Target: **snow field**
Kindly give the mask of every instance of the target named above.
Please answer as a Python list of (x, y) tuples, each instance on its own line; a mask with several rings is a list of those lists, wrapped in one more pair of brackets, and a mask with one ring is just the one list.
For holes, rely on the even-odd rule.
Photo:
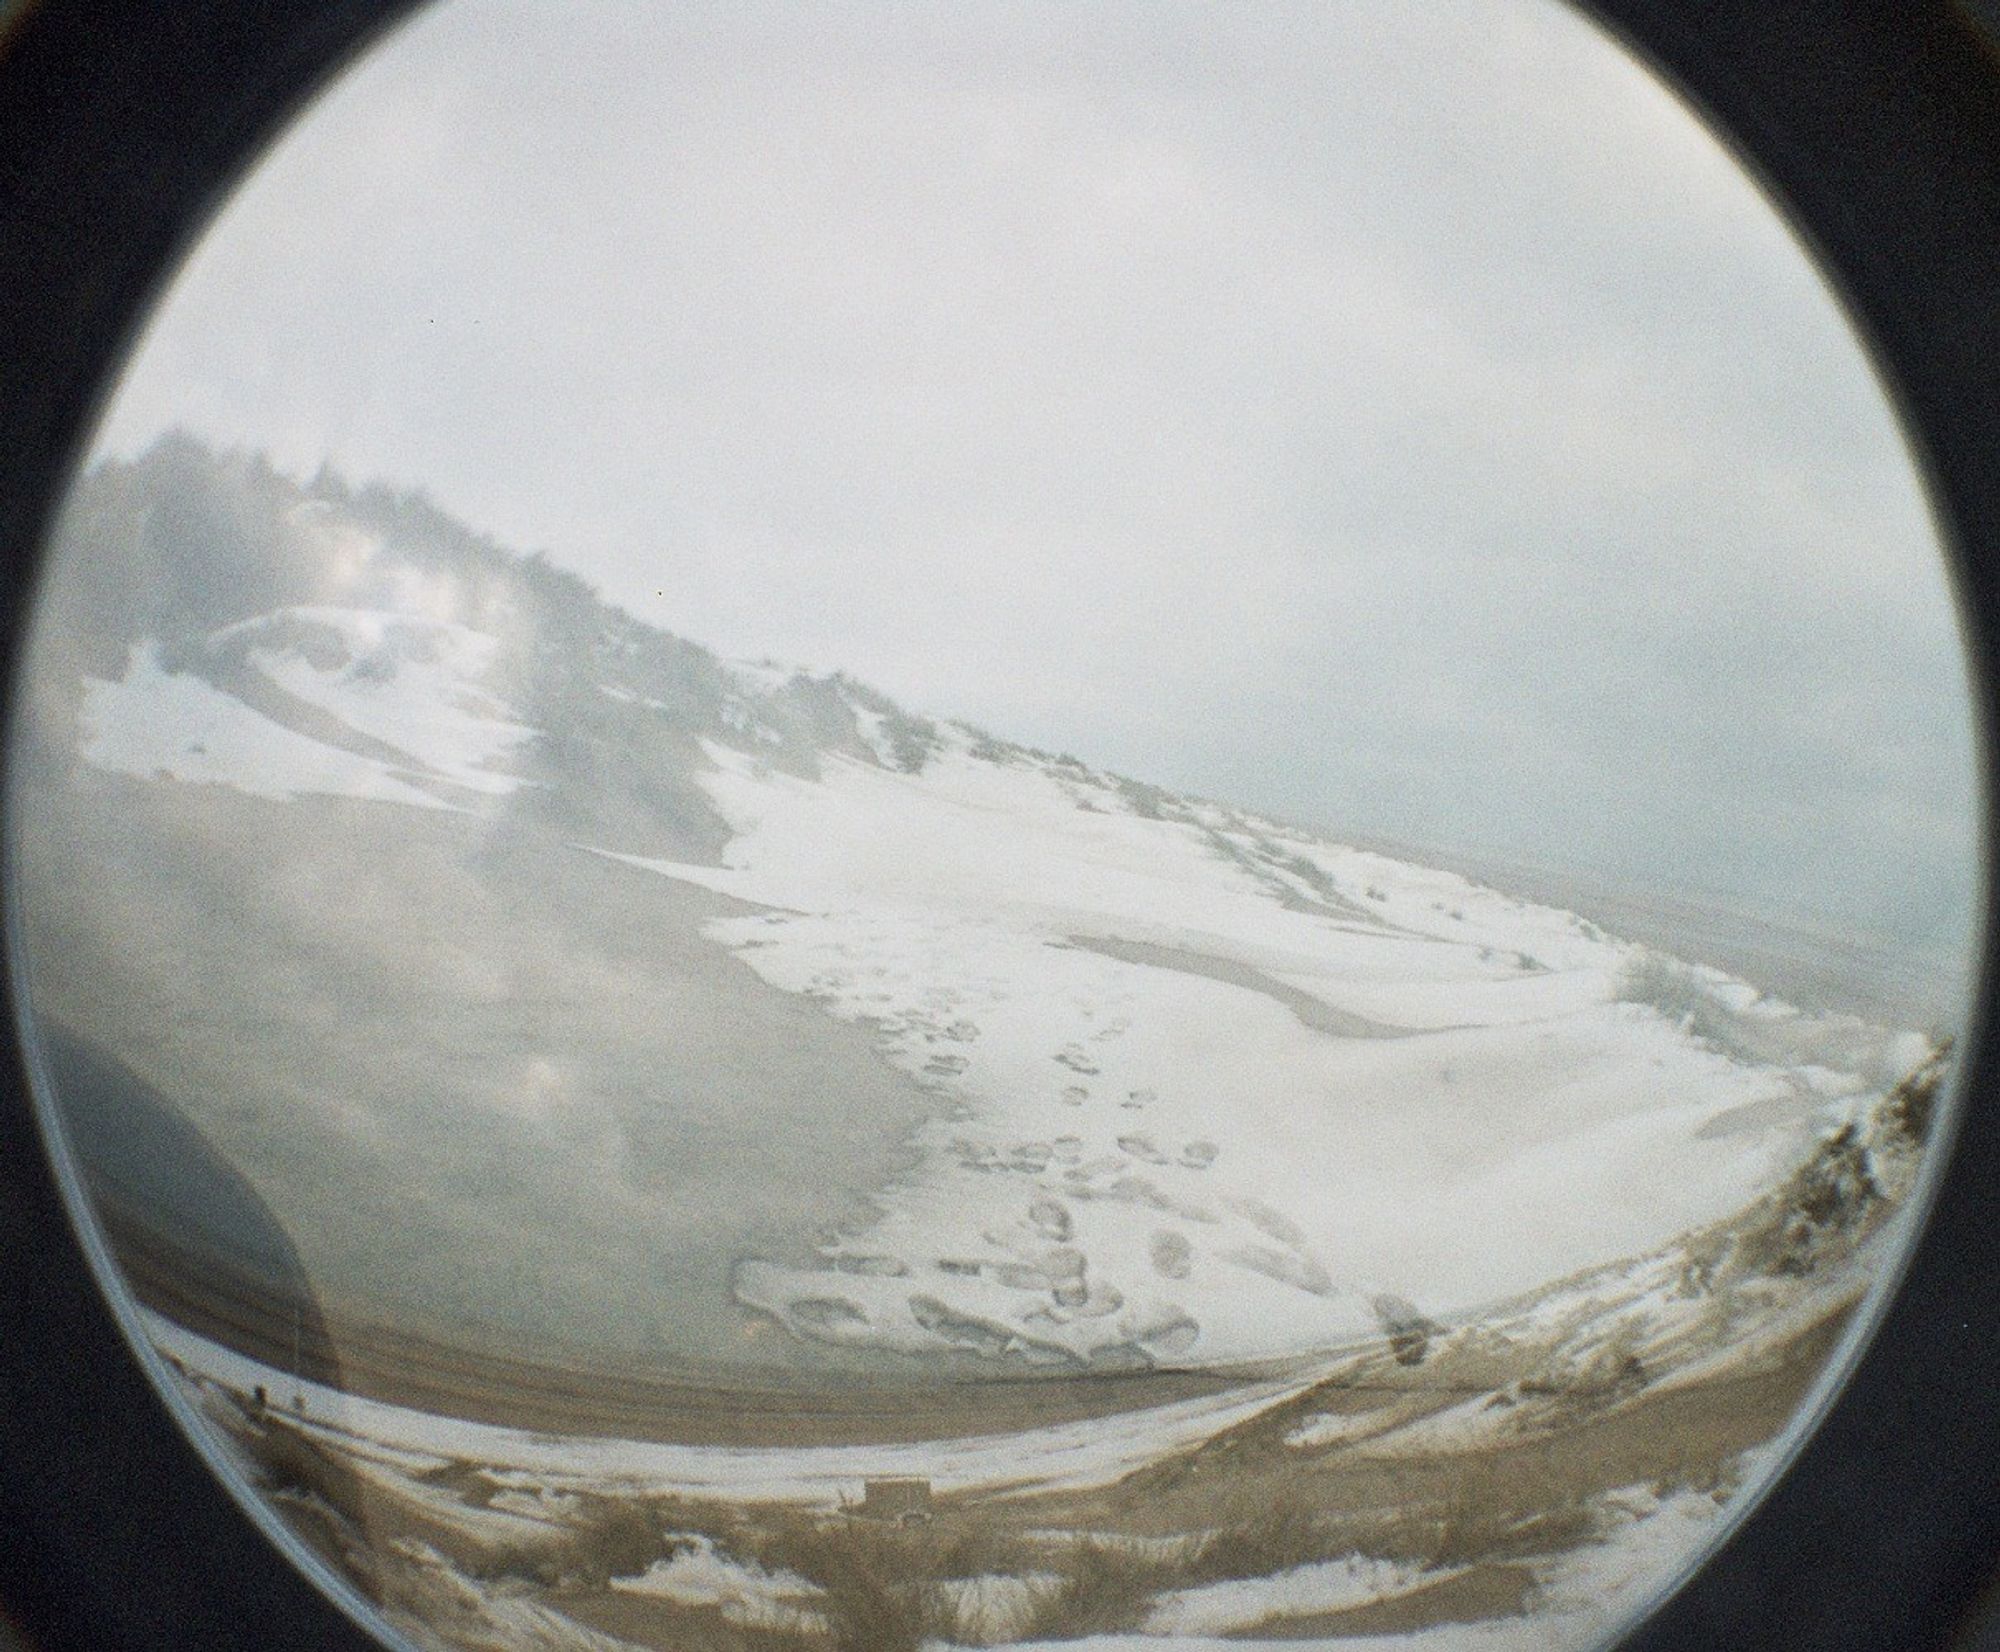
[(537, 734), (481, 685), (499, 653), (499, 639), (447, 621), (376, 610), (300, 606), (227, 627), (208, 638), (204, 650), (217, 661), (239, 653), (271, 686), (360, 736), (408, 756), (401, 764), (311, 737), (271, 718), (192, 672), (167, 670), (155, 644), (136, 647), (120, 680), (85, 679), (82, 756), (96, 767), (141, 778), (227, 785), (252, 795), (287, 800), (306, 795), (343, 796), (436, 809), (453, 807), (415, 782), (440, 780), (471, 792), (503, 797), (524, 781), (498, 768)]
[(353, 797), (434, 809), (449, 808), (447, 803), (401, 778), (391, 765), (296, 733), (193, 675), (164, 670), (155, 647), (143, 646), (134, 651), (119, 682), (85, 679), (82, 756), (96, 768), (149, 780), (164, 777), (188, 783), (227, 785), (255, 796), (285, 801), (309, 794)]
[(735, 1292), (804, 1338), (921, 1352), (954, 1349), (1041, 1365), (1254, 1359), (1327, 1348), (1376, 1329), (1375, 1295), (1393, 1292), (1439, 1317), (1653, 1245), (1738, 1207), (1801, 1151), (1811, 1120), (1730, 1132), (1706, 1129), (1723, 1114), (1799, 1095), (1808, 1081), (1782, 1067), (1734, 1061), (1645, 1006), (1617, 1000), (1634, 952), (1567, 913), (1532, 907), (1454, 877), (1245, 825), (1218, 850), (1218, 829), (1078, 804), (1079, 784), (1048, 769), (978, 760), (951, 734), (918, 776), (830, 756), (818, 781), (776, 772), (713, 742), (702, 782), (735, 831), (721, 868), (613, 857), (770, 908), (705, 927), (770, 984), (872, 1028), (886, 1058), (957, 1106), (922, 1130), (918, 1169), (875, 1195), (878, 1219), (828, 1240), (817, 1268), (745, 1262)]
[(1145, 1625), (1147, 1634), (1162, 1637), (1225, 1633), (1281, 1616), (1335, 1611), (1379, 1602), (1458, 1575), (1462, 1568), (1428, 1570), (1412, 1564), (1352, 1556), (1343, 1559), (1300, 1566), (1268, 1577), (1229, 1580), (1161, 1596), (1150, 1610)]
[[(802, 1267), (744, 1258), (733, 1291), (803, 1339), (926, 1355), (952, 1351), (1048, 1368), (1249, 1360), (1323, 1350), (1377, 1331), (1376, 1298), (1393, 1294), (1441, 1320), (1603, 1261), (1638, 1253), (1738, 1207), (1894, 1072), (1901, 1047), (1859, 1023), (1812, 1022), (1723, 974), (1664, 962), (1670, 990), (1755, 1029), (1755, 1038), (1703, 1038), (1693, 1017), (1625, 1000), (1634, 968), (1664, 961), (1570, 914), (1209, 803), (1191, 803), (941, 725), (920, 773), (893, 767), (881, 713), (847, 698), (861, 757), (822, 752), (818, 779), (774, 770), (757, 757), (757, 705), (795, 679), (780, 667), (727, 667), (749, 751), (708, 739), (698, 780), (733, 833), (718, 868), (613, 854), (629, 867), (723, 892), (766, 910), (710, 922), (704, 933), (774, 987), (869, 1028), (885, 1059), (939, 1097), (906, 1176), (864, 1193), (876, 1212)], [(305, 606), (224, 628), (205, 647), (367, 742), (409, 755), (407, 766), (307, 737), (142, 647), (119, 683), (86, 683), (86, 758), (126, 774), (217, 782), (276, 798), (325, 793), (445, 809), (434, 784), (500, 797), (524, 782), (501, 769), (535, 735), (486, 689), (501, 640), (423, 612)]]
[(499, 655), (500, 639), (452, 622), (381, 611), (327, 607), (298, 607), (250, 624), (265, 629), (273, 620), (332, 638), (340, 656), (337, 663), (322, 665), (297, 646), (250, 648), (249, 659), (273, 682), (297, 699), (331, 713), (347, 726), (410, 755), (425, 768), (469, 789), (502, 794), (517, 788), (520, 779), (494, 769), (537, 731), (513, 720), (508, 707), (479, 685)]
[(698, 1533), (667, 1534), (680, 1547), (670, 1558), (652, 1563), (644, 1573), (628, 1578), (613, 1578), (609, 1586), (621, 1592), (656, 1596), (691, 1605), (716, 1607), (727, 1620), (750, 1627), (812, 1630), (824, 1627), (824, 1618), (809, 1605), (823, 1590), (783, 1569), (773, 1572), (722, 1553), (711, 1536)]

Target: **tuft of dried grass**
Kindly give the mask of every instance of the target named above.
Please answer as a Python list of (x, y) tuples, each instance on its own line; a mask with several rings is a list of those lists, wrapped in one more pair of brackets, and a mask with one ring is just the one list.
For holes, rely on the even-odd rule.
[(1026, 1640), (1060, 1640), (1138, 1628), (1155, 1596), (1184, 1575), (1177, 1564), (1113, 1541), (1093, 1540), (1074, 1545), (1062, 1557), (1063, 1578), (1047, 1587), (1034, 1602), (1019, 1638)]
[(774, 1524), (739, 1533), (736, 1540), (761, 1564), (793, 1571), (824, 1591), (815, 1605), (828, 1621), (834, 1645), (842, 1652), (914, 1652), (928, 1642), (952, 1637), (958, 1624), (951, 1600), (941, 1585), (947, 1553), (964, 1551), (964, 1540), (938, 1532), (933, 1525), (905, 1527), (844, 1517), (821, 1518), (801, 1512), (777, 1514)]

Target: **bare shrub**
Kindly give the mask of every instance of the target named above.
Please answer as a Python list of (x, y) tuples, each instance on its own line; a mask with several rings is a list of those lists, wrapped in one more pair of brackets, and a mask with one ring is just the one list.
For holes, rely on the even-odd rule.
[(1430, 1319), (1405, 1298), (1391, 1294), (1378, 1294), (1372, 1300), (1372, 1308), (1397, 1364), (1407, 1367), (1423, 1364), (1433, 1338), (1444, 1334), (1444, 1328)]
[(956, 1613), (941, 1583), (939, 1566), (948, 1545), (930, 1526), (904, 1527), (849, 1518), (825, 1519), (799, 1513), (782, 1516), (771, 1526), (741, 1535), (762, 1565), (786, 1568), (819, 1587), (824, 1595), (815, 1604), (828, 1621), (834, 1643), (843, 1652), (914, 1652), (928, 1641), (951, 1638), (956, 1628)]
[(1921, 1145), (1927, 1138), (1935, 1115), (1937, 1099), (1948, 1070), (1955, 1041), (1948, 1035), (1936, 1039), (1933, 1054), (1893, 1087), (1883, 1105), (1880, 1115), (1883, 1124), (1911, 1145)]
[(1822, 1263), (1846, 1251), (1871, 1214), (1886, 1202), (1867, 1151), (1854, 1127), (1848, 1124), (1821, 1141), (1779, 1188), (1760, 1201), (1742, 1232), (1738, 1250), (1748, 1266), (1774, 1275), (1797, 1277), (1814, 1272)]
[(1651, 1376), (1639, 1353), (1641, 1330), (1625, 1321), (1599, 1342), (1553, 1350), (1540, 1369), (1519, 1383), (1520, 1393), (1555, 1398), (1576, 1405), (1596, 1405), (1629, 1397), (1647, 1384)]
[(1432, 1384), (1446, 1392), (1501, 1388), (1524, 1373), (1538, 1350), (1490, 1326), (1473, 1324), (1448, 1335), (1433, 1347), (1427, 1367)]
[(946, 1578), (963, 1578), (989, 1574), (1014, 1575), (1031, 1569), (1038, 1556), (1029, 1550), (1012, 1528), (990, 1518), (956, 1522), (936, 1531), (935, 1575)]
[(245, 1440), (255, 1465), (255, 1477), (260, 1489), (272, 1496), (314, 1500), (358, 1527), (363, 1525), (369, 1497), (365, 1482), (337, 1452), (286, 1421), (272, 1415)]
[(644, 1501), (589, 1495), (569, 1521), (574, 1531), (569, 1546), (585, 1574), (598, 1583), (613, 1576), (636, 1576), (658, 1560), (668, 1558), (683, 1545), (668, 1536), (659, 1510)]
[(1115, 1541), (1092, 1540), (1073, 1547), (1064, 1558), (1065, 1576), (1036, 1599), (1021, 1634), (1022, 1640), (1058, 1640), (1133, 1629), (1141, 1623), (1155, 1594), (1187, 1577), (1175, 1560), (1156, 1557)]
[(1657, 953), (1645, 952), (1626, 968), (1616, 992), (1620, 1001), (1647, 1006), (1721, 1053), (1746, 1060), (1759, 1059), (1759, 1052), (1751, 1047), (1743, 1022), (1716, 999), (1700, 975), (1687, 964)]

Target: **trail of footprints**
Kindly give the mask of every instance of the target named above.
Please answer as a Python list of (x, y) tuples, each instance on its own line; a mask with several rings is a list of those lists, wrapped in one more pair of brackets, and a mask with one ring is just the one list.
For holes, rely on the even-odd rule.
[[(1061, 1324), (1115, 1314), (1126, 1302), (1117, 1285), (1092, 1275), (1087, 1254), (1069, 1242), (1077, 1235), (1071, 1203), (1103, 1199), (1149, 1207), (1179, 1223), (1217, 1228), (1223, 1218), (1198, 1201), (1178, 1198), (1132, 1170), (1134, 1163), (1196, 1172), (1210, 1169), (1221, 1155), (1217, 1142), (1201, 1138), (1165, 1147), (1150, 1133), (1129, 1130), (1115, 1137), (1116, 1151), (1087, 1158), (1085, 1137), (1074, 1133), (1001, 1145), (955, 1138), (950, 1149), (959, 1168), (982, 1174), (1060, 1175), (1061, 1188), (1036, 1194), (1014, 1233), (988, 1229), (981, 1238), (1011, 1260), (937, 1258), (934, 1266), (946, 1276), (986, 1279), (1006, 1289), (1046, 1296), (1046, 1302), (1017, 1316), (1020, 1325)], [(1325, 1269), (1307, 1251), (1303, 1235), (1282, 1216), (1254, 1204), (1226, 1199), (1229, 1209), (1274, 1242), (1219, 1247), (1218, 1259), (1314, 1294), (1325, 1294), (1331, 1287)], [(1122, 1015), (1056, 1051), (1051, 1060), (1075, 1080), (1060, 1084), (1056, 1099), (1065, 1106), (1082, 1109), (1094, 1099), (1090, 1079), (1103, 1077), (1102, 1058), (1091, 1048), (1118, 1040), (1131, 1025)], [(1195, 1273), (1197, 1246), (1179, 1226), (1160, 1226), (1146, 1240), (1146, 1259), (1154, 1276), (1165, 1281), (1185, 1281)], [(1145, 1346), (1163, 1352), (1184, 1353), (1198, 1339), (1199, 1327), (1183, 1308), (1169, 1303), (1167, 1328), (1142, 1337)], [(1115, 1103), (1121, 1111), (1143, 1111), (1160, 1098), (1153, 1087), (1133, 1087)], [(954, 1077), (968, 1066), (962, 1055), (932, 1055), (924, 1071)], [(959, 1020), (943, 1035), (970, 1043), (979, 1029)], [(944, 1325), (934, 1310), (918, 1318), (940, 1332)]]
[[(946, 1146), (950, 1162), (963, 1173), (1032, 1177), (1033, 1193), (1011, 1226), (984, 1230), (982, 1257), (940, 1256), (920, 1270), (948, 1279), (980, 1280), (1040, 1300), (1000, 1322), (913, 1288), (906, 1302), (913, 1321), (945, 1341), (986, 1353), (1068, 1358), (1173, 1357), (1190, 1351), (1200, 1336), (1198, 1323), (1177, 1303), (1158, 1301), (1141, 1317), (1130, 1314), (1087, 1356), (1037, 1338), (1035, 1331), (1106, 1319), (1127, 1307), (1125, 1291), (1095, 1272), (1079, 1241), (1076, 1206), (1102, 1201), (1148, 1209), (1164, 1220), (1145, 1239), (1143, 1263), (1159, 1281), (1190, 1280), (1204, 1254), (1184, 1228), (1208, 1229), (1221, 1240), (1225, 1216), (1206, 1202), (1178, 1195), (1138, 1171), (1153, 1166), (1171, 1173), (1207, 1171), (1222, 1152), (1213, 1140), (1160, 1141), (1156, 1133), (1126, 1128), (1095, 1153), (1081, 1132), (997, 1144), (957, 1135)], [(949, 988), (937, 988), (872, 1019), (886, 1042), (940, 1089), (956, 1090), (982, 1031), (964, 1012), (965, 996)], [(1307, 1252), (1302, 1235), (1274, 1211), (1226, 1197), (1221, 1206), (1273, 1242), (1208, 1246), (1215, 1259), (1319, 1295), (1330, 1289), (1325, 1269)], [(1055, 1051), (1055, 1102), (1080, 1111), (1096, 1101), (1109, 1050), (1132, 1026), (1121, 1014)], [(843, 1336), (868, 1322), (865, 1309), (839, 1296), (801, 1295), (787, 1303), (787, 1316), (802, 1332)], [(835, 1272), (858, 1278), (915, 1280), (910, 1261), (847, 1247), (851, 1240), (825, 1252)], [(862, 985), (849, 968), (816, 973), (805, 987), (810, 996), (839, 999)], [(1157, 1089), (1137, 1085), (1106, 1101), (1124, 1113), (1142, 1113), (1159, 1100)], [(891, 1000), (878, 992), (858, 996), (871, 1007)], [(832, 949), (847, 963), (848, 947)]]
[[(1208, 1139), (1187, 1141), (1172, 1156), (1146, 1134), (1127, 1134), (1117, 1138), (1117, 1152), (1090, 1155), (1084, 1137), (1070, 1132), (1054, 1138), (996, 1145), (958, 1136), (949, 1147), (959, 1167), (979, 1173), (1013, 1173), (1037, 1177), (1038, 1187), (1011, 1228), (986, 1228), (983, 1257), (937, 1257), (932, 1265), (940, 1275), (985, 1281), (1044, 1300), (1010, 1317), (1027, 1331), (1107, 1318), (1127, 1306), (1126, 1292), (1093, 1271), (1089, 1256), (1078, 1244), (1076, 1204), (1099, 1200), (1148, 1207), (1177, 1223), (1217, 1227), (1223, 1220), (1213, 1208), (1175, 1195), (1133, 1171), (1134, 1162), (1199, 1172), (1215, 1164), (1221, 1149)], [(1198, 1322), (1177, 1302), (1156, 1303), (1147, 1323), (1110, 1350), (1115, 1354), (1175, 1357), (1192, 1349), (1200, 1334)], [(1196, 1269), (1196, 1244), (1177, 1226), (1162, 1226), (1147, 1236), (1145, 1256), (1153, 1274), (1162, 1281), (1186, 1281)], [(948, 1340), (986, 1347), (1002, 1324), (956, 1310), (947, 1318), (934, 1298), (924, 1297), (919, 1322)], [(1222, 1250), (1221, 1258), (1281, 1278), (1285, 1259), (1266, 1258), (1256, 1246)], [(883, 1259), (842, 1259), (848, 1272), (903, 1266)], [(1293, 1283), (1304, 1277), (1310, 1264), (1299, 1258), (1290, 1267)], [(1058, 1188), (1039, 1181), (1052, 1171), (1062, 1179)]]
[(1086, 1197), (1094, 1196), (1087, 1185), (1106, 1172), (1128, 1169), (1128, 1160), (1201, 1172), (1211, 1167), (1221, 1154), (1217, 1144), (1204, 1138), (1182, 1142), (1177, 1154), (1169, 1154), (1143, 1133), (1120, 1134), (1115, 1143), (1121, 1157), (1103, 1154), (1084, 1162), (1085, 1140), (1080, 1135), (1066, 1134), (1047, 1140), (1032, 1140), (1000, 1146), (961, 1136), (953, 1138), (948, 1149), (958, 1167), (978, 1174), (1011, 1173), (1038, 1175), (1053, 1165), (1059, 1166), (1066, 1181), (1086, 1185), (1068, 1190)]

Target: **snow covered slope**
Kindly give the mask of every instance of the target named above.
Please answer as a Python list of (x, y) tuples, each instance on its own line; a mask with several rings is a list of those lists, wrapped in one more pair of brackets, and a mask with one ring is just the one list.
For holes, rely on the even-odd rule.
[[(734, 831), (720, 868), (623, 857), (633, 865), (767, 907), (705, 928), (772, 984), (872, 1028), (888, 1058), (959, 1105), (924, 1131), (918, 1168), (878, 1196), (879, 1220), (828, 1242), (819, 1268), (742, 1265), (736, 1291), (802, 1336), (923, 1351), (954, 1347), (1045, 1363), (1229, 1360), (1293, 1353), (1376, 1332), (1411, 1304), (1450, 1315), (1586, 1265), (1632, 1254), (1736, 1208), (1785, 1169), (1875, 1076), (1823, 1065), (1831, 1043), (1853, 1062), (1854, 1030), (1804, 1016), (1712, 971), (1669, 975), (1707, 1007), (1706, 1037), (1629, 991), (1663, 962), (1573, 916), (1207, 804), (1137, 807), (1114, 782), (947, 727), (918, 774), (834, 755), (808, 780), (711, 743), (705, 785)], [(1725, 1025), (1763, 1055), (1720, 1047)], [(1879, 1043), (1856, 1067), (1890, 1069)]]
[[(1790, 1008), (1746, 984), (1607, 935), (1579, 916), (903, 710), (851, 678), (731, 663), (601, 606), (576, 581), (490, 551), (473, 570), (403, 569), (378, 533), (362, 590), (302, 589), (303, 600), (180, 635), (131, 638), (123, 674), (83, 684), (77, 742), (86, 765), (156, 785), (221, 787), (271, 800), (329, 796), (559, 828), (574, 851), (733, 898), (702, 930), (716, 961), (865, 1029), (886, 1061), (936, 1097), (905, 1170), (808, 1258), (742, 1257), (734, 1296), (805, 1342), (1066, 1368), (1246, 1360), (1318, 1350), (1422, 1316), (1446, 1319), (1576, 1270), (1640, 1253), (1742, 1206), (1927, 1053), (1924, 1039)], [(326, 503), (307, 523), (322, 536), (342, 508)], [(840, 1099), (829, 1096), (824, 1131), (843, 1131)]]
[[(152, 638), (134, 648), (123, 678), (85, 683), (83, 755), (100, 768), (145, 778), (221, 783), (261, 796), (287, 798), (314, 793), (440, 807), (461, 790), (502, 796), (521, 783), (504, 765), (516, 748), (534, 736), (482, 683), (500, 646), (497, 639), (457, 624), (413, 614), (329, 607), (297, 607), (223, 628), (211, 634), (178, 670), (167, 665)], [(244, 697), (246, 675), (260, 691)]]

